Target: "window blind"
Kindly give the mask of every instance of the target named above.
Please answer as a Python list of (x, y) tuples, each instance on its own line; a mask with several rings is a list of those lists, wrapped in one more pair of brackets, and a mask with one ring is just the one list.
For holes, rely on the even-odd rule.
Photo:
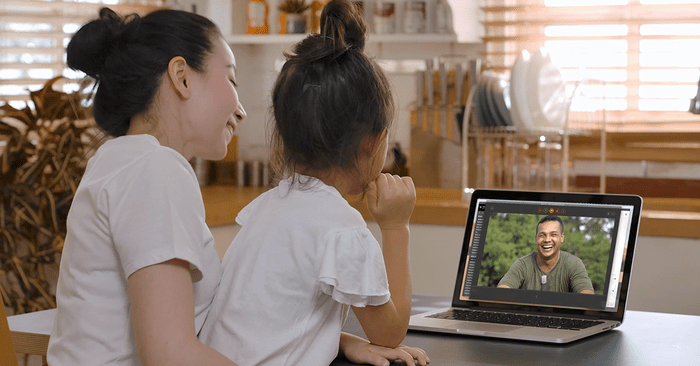
[(697, 93), (700, 70), (700, 0), (487, 0), (482, 3), (486, 50), (484, 57), (486, 68), (508, 73), (520, 51), (535, 52), (543, 46), (561, 71), (571, 90), (578, 81), (585, 79), (602, 80), (597, 85), (598, 90), (587, 91), (604, 104), (608, 122), (633, 123), (697, 122), (697, 116), (689, 113), (690, 101)]
[(56, 86), (67, 92), (77, 91), (79, 81), (84, 75), (69, 69), (65, 65), (65, 49), (72, 35), (85, 23), (96, 18), (101, 7), (108, 6), (120, 14), (135, 13), (144, 14), (163, 6), (164, 0), (1, 0), (0, 5), (0, 104), (8, 103), (16, 108), (25, 108), (30, 90), (40, 90), (49, 79), (62, 75), (67, 79), (56, 82)]

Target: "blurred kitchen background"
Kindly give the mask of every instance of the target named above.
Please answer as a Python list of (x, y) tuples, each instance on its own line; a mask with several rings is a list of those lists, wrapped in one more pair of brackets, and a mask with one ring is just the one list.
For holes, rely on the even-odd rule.
[[(366, 50), (382, 65), (394, 87), (397, 112), (390, 136), (392, 150), (387, 157), (386, 170), (410, 174), (418, 189), (418, 202), (411, 220), (411, 267), (414, 293), (450, 296), (460, 251), (469, 189), (484, 187), (639, 194), (645, 199), (635, 264), (631, 283), (629, 309), (699, 315), (700, 273), (700, 122), (700, 0), (359, 0), (371, 30)], [(285, 0), (0, 0), (0, 108), (37, 109), (29, 95), (57, 76), (53, 89), (69, 93), (77, 91), (84, 76), (66, 68), (64, 49), (73, 33), (85, 22), (96, 17), (98, 9), (106, 4), (121, 13), (145, 13), (160, 7), (172, 7), (207, 15), (219, 25), (237, 60), (238, 93), (249, 117), (240, 125), (223, 162), (192, 161), (201, 183), (207, 218), (221, 256), (240, 228), (233, 221), (239, 209), (270, 186), (267, 125), (270, 119), (270, 89), (290, 47), (315, 29), (324, 0), (297, 2)], [(26, 250), (15, 253), (28, 268), (35, 265), (39, 254)], [(37, 278), (52, 297), (56, 280), (48, 272)], [(3, 131), (0, 135), (0, 158), (13, 135)], [(0, 274), (13, 271), (14, 265), (4, 259)], [(379, 239), (379, 229), (368, 218), (368, 226)]]
[[(367, 51), (384, 67), (394, 85), (398, 111), (391, 135), (393, 150), (387, 158), (388, 170), (396, 157), (419, 186), (453, 189), (478, 187), (602, 191), (700, 198), (700, 161), (696, 103), (700, 76), (700, 26), (698, 1), (622, 0), (577, 1), (573, 0), (359, 0), (371, 30)], [(269, 121), (269, 91), (283, 60), (282, 53), (318, 26), (318, 16), (325, 0), (300, 2), (304, 24), (291, 27), (288, 0), (99, 0), (65, 1), (3, 0), (0, 4), (0, 55), (0, 100), (21, 109), (29, 90), (39, 89), (47, 79), (64, 75), (56, 84), (66, 91), (76, 90), (81, 75), (63, 66), (63, 48), (80, 24), (93, 17), (100, 6), (109, 5), (122, 12), (142, 12), (165, 6), (192, 11), (208, 16), (219, 25), (237, 57), (240, 97), (249, 117), (239, 131), (224, 162), (195, 162), (203, 184), (268, 185), (266, 125)]]

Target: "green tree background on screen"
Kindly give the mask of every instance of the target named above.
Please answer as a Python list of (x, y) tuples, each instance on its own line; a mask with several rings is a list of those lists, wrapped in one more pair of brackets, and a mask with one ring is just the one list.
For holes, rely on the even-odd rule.
[[(494, 213), (490, 216), (485, 240), (484, 251), (478, 285), (483, 286), (495, 287), (516, 259), (531, 253), (536, 250), (536, 232), (537, 224), (544, 215), (504, 213)], [(595, 294), (602, 294), (605, 287), (605, 278), (611, 243), (614, 220), (610, 218), (576, 217), (560, 216), (564, 224), (564, 241), (561, 246), (561, 250), (574, 254), (583, 261), (594, 288)]]

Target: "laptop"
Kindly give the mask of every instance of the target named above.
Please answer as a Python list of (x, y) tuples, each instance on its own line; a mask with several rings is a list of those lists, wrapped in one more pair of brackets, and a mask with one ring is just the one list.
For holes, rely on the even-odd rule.
[[(451, 307), (412, 316), (408, 325), (411, 330), (555, 343), (567, 343), (621, 326), (624, 317), (642, 206), (642, 197), (630, 195), (492, 190), (478, 189), (472, 193)], [(555, 255), (558, 242), (559, 254)]]

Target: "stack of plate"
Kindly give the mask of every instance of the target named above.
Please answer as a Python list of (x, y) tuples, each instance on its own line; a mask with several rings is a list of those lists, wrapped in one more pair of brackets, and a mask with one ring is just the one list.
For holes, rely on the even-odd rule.
[(511, 104), (510, 114), (514, 126), (521, 130), (540, 130), (556, 128), (562, 128), (567, 118), (567, 102), (565, 85), (560, 71), (552, 62), (546, 50), (542, 48), (532, 56), (526, 51), (522, 51), (516, 60), (511, 71), (509, 92)]
[(560, 71), (552, 62), (546, 50), (543, 48), (532, 55), (526, 51), (522, 51), (515, 61), (509, 77), (503, 74), (490, 71), (483, 71), (478, 77), (473, 96), (472, 104), (479, 127), (505, 127), (514, 126), (517, 130), (526, 132), (533, 131), (549, 131), (562, 128), (567, 118), (568, 102), (566, 95), (566, 87)]

